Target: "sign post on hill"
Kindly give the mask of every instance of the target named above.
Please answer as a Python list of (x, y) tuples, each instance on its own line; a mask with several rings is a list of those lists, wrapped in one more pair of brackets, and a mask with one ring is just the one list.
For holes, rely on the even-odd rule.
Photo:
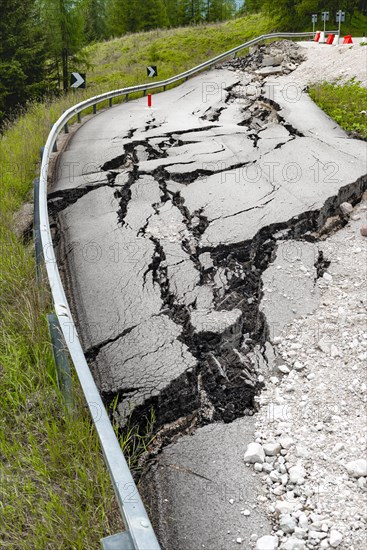
[(82, 88), (85, 89), (86, 87), (86, 74), (84, 73), (73, 72), (72, 74), (71, 72), (70, 83), (70, 87), (74, 89)]
[(147, 74), (149, 78), (152, 78), (158, 76), (157, 66), (148, 66), (147, 69)]
[(338, 45), (340, 40), (341, 26), (341, 22), (345, 22), (345, 12), (339, 10), (336, 15), (336, 22), (339, 23), (338, 36)]
[(318, 16), (316, 15), (318, 14), (312, 14), (312, 18), (313, 30), (314, 35), (315, 33), (315, 25), (317, 21)]
[(322, 20), (324, 23), (324, 34), (326, 30), (326, 22), (329, 21), (329, 12), (322, 12)]

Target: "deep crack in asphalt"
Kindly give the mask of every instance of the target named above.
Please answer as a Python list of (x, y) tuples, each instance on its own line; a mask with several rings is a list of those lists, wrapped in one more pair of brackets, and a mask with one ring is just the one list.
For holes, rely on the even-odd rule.
[[(172, 158), (172, 165), (166, 164), (149, 170), (140, 168), (139, 154), (144, 151), (148, 161), (167, 159), (169, 149), (195, 143), (183, 135), (220, 128), (220, 119), (227, 106), (242, 97), (242, 92), (237, 83), (226, 88), (225, 104), (219, 108), (208, 109), (201, 118), (218, 124), (166, 133), (150, 138), (132, 141), (124, 146), (124, 152), (100, 166), (105, 179), (94, 184), (49, 195), (50, 212), (53, 217), (88, 193), (104, 186), (114, 187), (119, 204), (118, 216), (119, 226), (123, 229), (132, 197), (132, 186), (145, 176), (150, 176), (159, 184), (160, 202), (151, 204), (154, 209), (136, 235), (153, 243), (154, 253), (143, 275), (144, 287), (149, 273), (160, 290), (162, 305), (160, 315), (167, 317), (181, 329), (178, 340), (185, 345), (196, 361), (196, 367), (177, 377), (159, 394), (146, 399), (131, 411), (129, 424), (142, 424), (152, 408), (155, 412), (155, 429), (159, 430), (167, 422), (173, 423), (185, 417), (198, 426), (217, 421), (230, 422), (255, 410), (255, 396), (262, 389), (249, 356), (257, 345), (264, 346), (268, 338), (269, 328), (260, 307), (263, 292), (262, 275), (274, 258), (278, 240), (298, 239), (315, 240), (328, 218), (337, 214), (339, 204), (347, 200), (356, 203), (366, 187), (366, 176), (341, 188), (338, 195), (330, 197), (321, 209), (304, 213), (284, 222), (262, 227), (251, 240), (229, 245), (203, 246), (199, 241), (212, 221), (205, 216), (203, 208), (191, 214), (180, 191), (170, 191), (168, 181), (189, 185), (200, 178), (247, 166), (254, 161), (245, 160), (225, 166), (189, 169), (191, 161), (187, 163), (188, 171), (170, 173), (166, 167), (183, 163)], [(175, 266), (184, 264), (187, 258), (199, 275), (199, 287), (210, 287), (213, 291), (213, 305), (203, 312), (214, 319), (206, 324), (199, 318), (194, 324), (193, 317), (200, 317), (197, 295), (190, 301), (180, 299), (172, 288), (164, 241), (150, 232), (150, 223), (153, 216), (159, 216), (162, 207), (168, 203), (179, 210), (187, 233), (181, 239), (181, 247), (184, 257)], [(280, 105), (259, 95), (247, 100), (244, 118), (237, 125), (247, 127), (246, 137), (252, 139), (254, 148), (258, 147), (264, 125), (274, 121), (285, 128), (294, 140), (305, 136), (279, 115)], [(85, 351), (87, 359), (93, 365), (102, 350), (111, 343), (119, 341), (136, 329), (135, 325)], [(115, 391), (102, 391), (107, 406), (111, 403), (123, 403), (127, 396), (141, 389), (138, 380), (136, 387), (127, 386)], [(317, 276), (322, 277), (330, 262), (321, 253), (316, 263)], [(248, 62), (234, 60), (231, 67), (248, 67)], [(146, 131), (159, 127), (153, 118), (146, 127)], [(228, 313), (232, 314), (222, 325), (215, 320)], [(208, 253), (209, 265), (204, 266), (199, 257)], [(121, 185), (115, 184), (120, 175), (126, 177)], [(131, 139), (137, 130), (131, 130), (128, 135)], [(240, 213), (219, 216), (224, 219)], [(279, 143), (276, 148), (282, 147), (285, 143)], [(121, 419), (122, 427), (126, 419)]]

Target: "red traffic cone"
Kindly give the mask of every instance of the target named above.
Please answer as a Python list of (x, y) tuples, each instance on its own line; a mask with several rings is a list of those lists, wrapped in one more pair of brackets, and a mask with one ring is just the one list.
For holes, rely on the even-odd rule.
[(326, 44), (332, 45), (334, 40), (334, 34), (329, 34), (327, 40), (326, 39)]
[(343, 44), (353, 44), (352, 37), (351, 35), (346, 35), (343, 40)]
[(315, 35), (314, 41), (317, 42), (318, 42), (320, 38), (320, 33), (321, 35), (320, 31), (317, 31)]

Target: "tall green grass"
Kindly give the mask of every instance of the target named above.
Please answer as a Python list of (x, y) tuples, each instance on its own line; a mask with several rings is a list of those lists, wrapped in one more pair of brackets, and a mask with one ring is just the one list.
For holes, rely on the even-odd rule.
[(320, 84), (316, 84), (310, 87), (309, 92), (312, 99), (331, 117), (343, 128), (348, 132), (356, 134), (364, 139), (367, 139), (367, 88), (361, 86), (358, 82), (352, 80), (343, 85), (325, 82)]
[(146, 66), (153, 64), (157, 65), (159, 73), (158, 78), (160, 80), (171, 77), (200, 63), (243, 43), (252, 38), (271, 31), (273, 27), (272, 21), (269, 17), (259, 14), (233, 20), (223, 23), (166, 30), (159, 30), (129, 35), (93, 45), (87, 48), (92, 68), (88, 76), (90, 84), (104, 86), (106, 91), (123, 87), (140, 84), (147, 81)]

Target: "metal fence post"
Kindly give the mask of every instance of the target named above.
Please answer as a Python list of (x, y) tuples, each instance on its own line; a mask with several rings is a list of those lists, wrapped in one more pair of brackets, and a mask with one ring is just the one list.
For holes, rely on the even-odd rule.
[(69, 360), (66, 351), (66, 345), (61, 330), (57, 316), (53, 313), (47, 315), (48, 324), (52, 343), (53, 353), (55, 361), (59, 388), (64, 396), (66, 408), (70, 414), (73, 410), (72, 380)]
[(122, 532), (117, 534), (101, 539), (101, 544), (102, 550), (135, 550), (133, 542), (128, 532)]
[[(35, 249), (36, 271), (36, 276), (38, 284), (40, 284), (42, 277), (43, 252), (41, 239), (40, 228), (39, 205), (39, 178), (35, 178), (33, 182), (34, 208), (34, 215), (33, 232)], [(41, 149), (41, 159), (44, 152)]]

